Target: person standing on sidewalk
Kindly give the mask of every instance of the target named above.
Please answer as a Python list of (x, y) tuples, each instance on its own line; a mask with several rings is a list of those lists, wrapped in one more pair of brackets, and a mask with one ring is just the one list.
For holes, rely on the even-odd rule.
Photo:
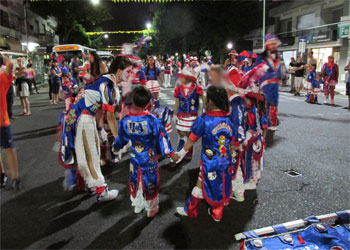
[(327, 104), (329, 103), (328, 99), (330, 93), (331, 99), (331, 105), (334, 105), (335, 87), (337, 85), (339, 73), (338, 65), (334, 62), (334, 57), (332, 56), (328, 56), (328, 62), (324, 64), (321, 73), (324, 78), (324, 90), (325, 102), (323, 103)]
[(344, 69), (344, 71), (347, 71), (346, 90), (346, 94), (348, 97), (348, 106), (343, 108), (347, 109), (346, 108), (350, 111), (350, 60), (348, 60), (348, 64), (347, 65)]
[(23, 108), (22, 115), (26, 116), (30, 116), (31, 114), (30, 109), (30, 105), (28, 97), (29, 97), (30, 93), (29, 85), (25, 75), (27, 75), (25, 67), (23, 65), (23, 60), (20, 58), (17, 59), (18, 66), (15, 71), (16, 81), (16, 85), (17, 89), (18, 89), (22, 107)]
[(296, 91), (294, 95), (296, 96), (300, 96), (300, 93), (303, 88), (304, 75), (305, 71), (304, 69), (305, 65), (306, 64), (302, 61), (302, 57), (300, 55), (297, 57), (297, 61), (295, 65), (295, 85)]
[[(6, 96), (8, 89), (12, 86), (12, 82), (14, 78), (12, 74), (13, 65), (8, 58), (0, 56), (0, 67), (2, 64), (6, 65), (4, 72), (0, 73), (0, 146), (3, 150), (6, 157), (7, 162), (10, 169), (11, 177), (11, 184), (14, 189), (18, 191), (20, 182), (19, 180), (18, 163), (16, 150), (14, 146), (11, 130), (9, 116), (8, 117)], [(1, 180), (1, 188), (5, 187), (7, 179), (6, 173), (3, 164), (2, 159), (0, 154)]]
[(291, 61), (289, 65), (290, 78), (291, 88), (290, 92), (293, 93), (297, 90), (295, 90), (295, 84), (294, 86), (295, 80), (295, 68), (294, 70), (296, 63), (294, 56), (293, 58), (292, 56)]

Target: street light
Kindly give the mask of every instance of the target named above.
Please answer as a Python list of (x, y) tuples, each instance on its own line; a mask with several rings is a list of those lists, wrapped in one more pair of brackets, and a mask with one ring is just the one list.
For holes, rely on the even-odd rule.
[(100, 0), (90, 0), (93, 5), (98, 5), (100, 2)]
[(109, 35), (108, 37), (108, 34), (104, 34), (104, 38), (107, 39), (108, 39)]
[(146, 28), (149, 29), (152, 27), (152, 24), (149, 22), (146, 23)]
[(229, 50), (233, 48), (233, 45), (230, 41), (227, 45), (227, 49), (229, 49)]

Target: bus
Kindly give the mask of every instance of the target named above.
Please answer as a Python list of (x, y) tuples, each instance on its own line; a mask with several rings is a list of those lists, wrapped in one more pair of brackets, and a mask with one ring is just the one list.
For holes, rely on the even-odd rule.
[(114, 55), (109, 51), (97, 51), (97, 53), (101, 59), (107, 63), (109, 61), (114, 58)]
[(74, 56), (78, 56), (79, 60), (79, 66), (83, 66), (85, 62), (89, 60), (88, 55), (91, 51), (96, 51), (95, 49), (89, 48), (81, 45), (75, 44), (65, 44), (63, 45), (58, 45), (53, 47), (53, 53), (56, 58), (62, 55), (68, 63), (68, 65), (70, 61)]

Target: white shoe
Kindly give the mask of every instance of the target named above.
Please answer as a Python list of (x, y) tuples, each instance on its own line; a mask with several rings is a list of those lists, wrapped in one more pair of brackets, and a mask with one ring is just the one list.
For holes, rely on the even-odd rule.
[(277, 131), (278, 130), (276, 126), (272, 126), (268, 127), (268, 130)]
[(329, 103), (328, 99), (325, 99), (324, 104), (328, 104)]
[(142, 212), (144, 208), (145, 207), (139, 207), (135, 206), (134, 211), (134, 213), (138, 214)]
[(212, 215), (211, 208), (208, 208), (208, 213), (212, 218), (215, 222), (220, 222), (221, 220), (213, 218)]
[(106, 187), (103, 193), (97, 196), (97, 202), (104, 202), (116, 199), (119, 193), (119, 191), (117, 190), (108, 190), (108, 188)]
[(244, 202), (245, 200), (244, 194), (232, 193), (232, 194), (230, 198), (237, 201), (238, 202)]
[(176, 210), (177, 214), (181, 215), (182, 216), (188, 216), (188, 215), (184, 209), (184, 207), (177, 207)]
[(257, 184), (253, 181), (249, 181), (248, 183), (244, 184), (245, 190), (255, 190), (257, 188)]

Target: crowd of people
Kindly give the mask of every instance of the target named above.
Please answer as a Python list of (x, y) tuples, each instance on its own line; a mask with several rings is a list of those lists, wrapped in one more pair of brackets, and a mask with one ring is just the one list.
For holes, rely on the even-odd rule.
[[(224, 207), (228, 206), (231, 198), (241, 203), (245, 198), (245, 191), (256, 189), (263, 170), (263, 157), (266, 146), (266, 135), (277, 130), (278, 122), (278, 104), (280, 83), (283, 76), (282, 61), (277, 50), (280, 40), (272, 33), (265, 36), (265, 51), (259, 55), (241, 60), (233, 49), (223, 65), (214, 65), (210, 57), (204, 57), (199, 61), (197, 57), (189, 54), (185, 55), (183, 63), (175, 62), (170, 58), (164, 63), (159, 63), (154, 56), (149, 56), (145, 64), (136, 54), (142, 47), (142, 43), (134, 46), (133, 55), (123, 52), (107, 63), (101, 60), (96, 52), (90, 52), (88, 62), (79, 67), (79, 57), (59, 58), (49, 62), (50, 99), (53, 105), (58, 105), (60, 97), (64, 99), (65, 109), (60, 118), (58, 139), (59, 147), (59, 162), (65, 169), (64, 189), (69, 190), (75, 189), (85, 190), (91, 195), (95, 195), (97, 203), (117, 199), (119, 191), (108, 186), (100, 168), (108, 163), (117, 164), (121, 159), (122, 153), (130, 151), (130, 162), (128, 178), (130, 198), (135, 213), (140, 213), (145, 209), (148, 217), (154, 217), (159, 211), (160, 175), (158, 167), (158, 154), (170, 159), (174, 166), (184, 160), (192, 160), (194, 144), (202, 137), (201, 156), (199, 173), (197, 182), (184, 206), (176, 208), (177, 214), (197, 218), (199, 203), (204, 200), (209, 206), (208, 212), (215, 221), (221, 221)], [(323, 84), (327, 103), (329, 94), (331, 98), (330, 104), (334, 104), (334, 89), (338, 79), (338, 68), (331, 56), (319, 74), (315, 72), (316, 65), (310, 52), (308, 64), (304, 64), (300, 56), (290, 64), (292, 91), (299, 97), (301, 90), (305, 89), (308, 102), (317, 102), (321, 84)], [(16, 153), (12, 141), (9, 119), (1, 118), (1, 146), (7, 150), (6, 155), (10, 166), (13, 185), (19, 182)], [(15, 74), (23, 108), (23, 115), (31, 115), (28, 97), (30, 92), (29, 85), (34, 82), (22, 79), (35, 79), (35, 72), (30, 66), (25, 69), (20, 59)], [(171, 75), (174, 75), (176, 82), (174, 93), (175, 107), (161, 107), (159, 98), (162, 87), (171, 87)], [(12, 80), (12, 64), (5, 59), (3, 68), (1, 88), (7, 88)], [(173, 129), (172, 122), (178, 133), (178, 142), (175, 150), (168, 135)], [(304, 69), (308, 71), (304, 87)], [(1, 117), (8, 115), (1, 107)], [(3, 177), (5, 171), (1, 162)], [(345, 69), (350, 71), (350, 63)]]

